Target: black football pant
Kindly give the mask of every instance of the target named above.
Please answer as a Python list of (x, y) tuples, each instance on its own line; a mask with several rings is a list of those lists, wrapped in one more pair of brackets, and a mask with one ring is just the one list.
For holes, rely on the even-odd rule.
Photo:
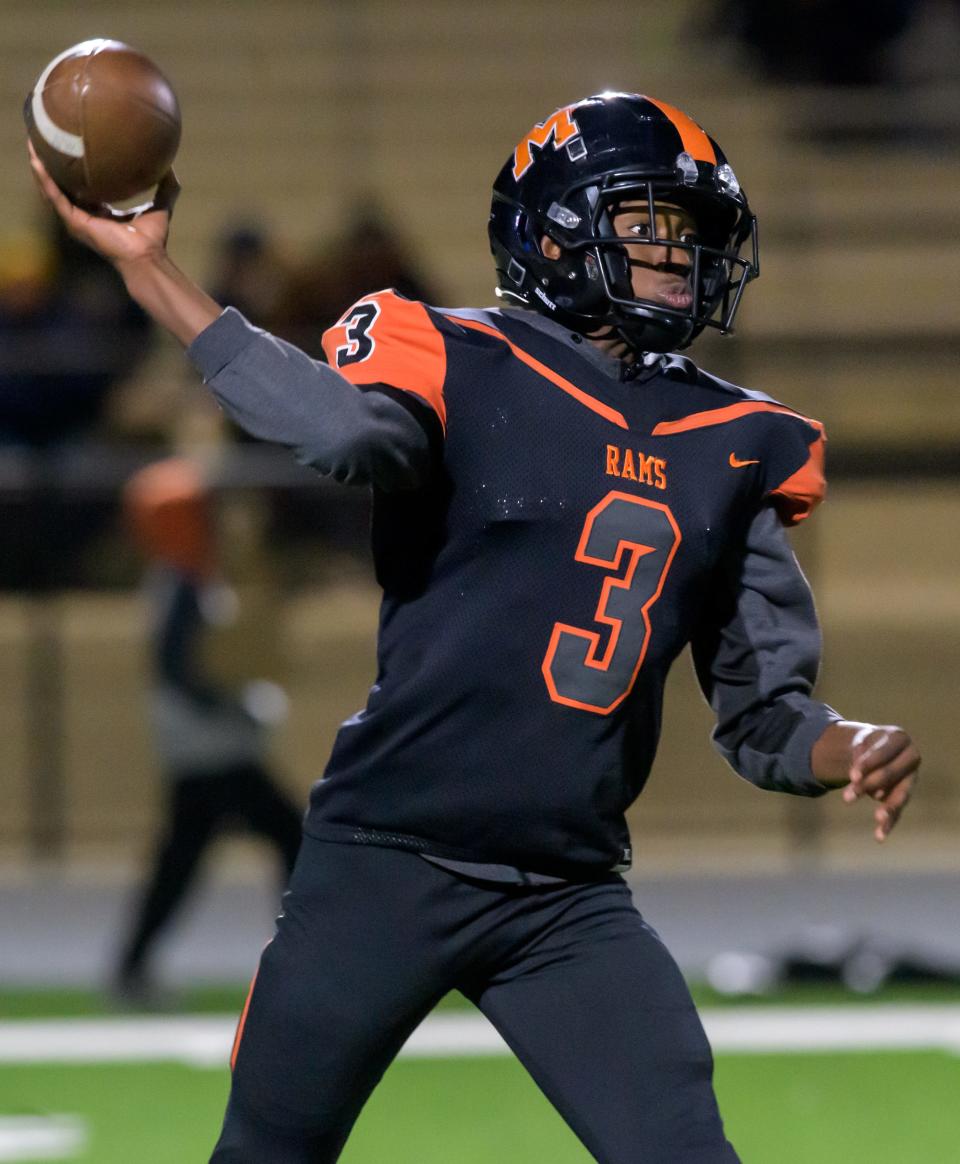
[(203, 853), (228, 826), (238, 824), (270, 841), (278, 851), (284, 873), (284, 885), (293, 868), (301, 839), (301, 814), (261, 765), (249, 764), (219, 771), (186, 776), (170, 783), (164, 828), (120, 961), (120, 982), (135, 982), (143, 972), (152, 945), (193, 884)]
[(725, 1138), (712, 1087), (712, 1055), (683, 979), (668, 951), (636, 911), (626, 884), (616, 874), (592, 883), (521, 887), (466, 879), (401, 850), (322, 842), (305, 836), (275, 937), (264, 951), (235, 1047), (233, 1083), (223, 1130), (210, 1164), (325, 1164), (336, 1160), (366, 1099), (413, 1030), (447, 991), (458, 987), (486, 1014), (587, 1149), (603, 1164), (734, 1164), (739, 1158)]

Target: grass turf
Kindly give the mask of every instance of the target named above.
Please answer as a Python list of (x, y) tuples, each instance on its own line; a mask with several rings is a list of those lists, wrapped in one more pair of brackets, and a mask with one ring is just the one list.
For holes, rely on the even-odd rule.
[[(960, 1003), (960, 985), (951, 983), (891, 984), (867, 996), (853, 994), (841, 984), (811, 982), (795, 985), (766, 995), (754, 997), (733, 997), (721, 995), (702, 985), (692, 983), (691, 990), (698, 1007), (713, 1007), (734, 1005), (813, 1005), (820, 1006), (855, 1005), (867, 1001), (873, 1003)], [(118, 1007), (102, 994), (91, 990), (64, 988), (24, 988), (0, 989), (0, 1020), (23, 1018), (90, 1017), (118, 1012)], [(170, 1012), (189, 1014), (211, 1013), (240, 1014), (247, 991), (247, 985), (227, 983), (192, 987), (170, 998)], [(438, 1010), (471, 1009), (471, 1004), (459, 994), (453, 992), (440, 1003)]]
[[(939, 1052), (718, 1055), (716, 1084), (728, 1131), (746, 1164), (939, 1164), (957, 1161), (960, 1126), (953, 1104), (960, 1089), (960, 1058)], [(507, 1058), (399, 1061), (392, 1067), (364, 1111), (343, 1157), (345, 1164), (451, 1164), (482, 1164), (586, 1164), (590, 1159), (517, 1063)], [(228, 1088), (227, 1071), (196, 1069), (173, 1064), (85, 1064), (81, 1066), (0, 1066), (0, 1115), (74, 1113), (88, 1124), (90, 1141), (86, 1154), (72, 1158), (79, 1164), (162, 1164), (205, 1162), (216, 1135)], [(0, 992), (0, 1018), (34, 1018), (100, 1015), (112, 1010), (101, 996), (85, 990), (22, 990)], [(229, 985), (191, 990), (176, 1000), (179, 1013), (238, 1013), (245, 994), (244, 986)], [(836, 986), (810, 983), (758, 1001), (800, 1005), (856, 1005), (858, 1000)], [(870, 997), (877, 1002), (960, 1002), (960, 990), (948, 984), (919, 987), (892, 986)], [(722, 1006), (727, 1000), (701, 988), (693, 989), (700, 1006)], [(470, 1005), (454, 994), (443, 1002), (442, 1009), (460, 1009)]]
[[(953, 1102), (960, 1086), (960, 1059), (938, 1053), (720, 1056), (716, 1083), (729, 1134), (747, 1164), (942, 1164), (957, 1160), (957, 1120)], [(344, 1164), (490, 1164), (588, 1164), (590, 1159), (514, 1060), (501, 1058), (397, 1062), (365, 1109), (343, 1157)], [(90, 1139), (86, 1153), (73, 1159), (79, 1164), (195, 1164), (206, 1160), (216, 1134), (227, 1090), (226, 1072), (156, 1064), (0, 1068), (0, 1110), (4, 1115), (50, 1112), (79, 1114), (87, 1121)]]

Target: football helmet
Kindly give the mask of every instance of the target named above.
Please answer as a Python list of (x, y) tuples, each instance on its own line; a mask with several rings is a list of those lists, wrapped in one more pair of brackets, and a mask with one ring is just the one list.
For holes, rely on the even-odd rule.
[[(530, 131), (513, 152), (495, 181), (488, 231), (498, 274), (500, 295), (533, 309), (582, 334), (618, 334), (634, 353), (682, 350), (707, 326), (729, 333), (747, 283), (759, 274), (756, 220), (733, 170), (716, 142), (683, 112), (649, 97), (627, 93), (602, 93), (560, 109)], [(687, 251), (692, 304), (680, 309), (633, 295), (631, 261), (624, 244), (663, 246), (668, 240), (671, 250)], [(667, 202), (689, 211), (697, 222), (697, 234), (679, 239), (656, 237), (656, 206)], [(623, 202), (646, 205), (651, 226), (648, 238), (615, 235), (613, 211)], [(559, 258), (546, 258), (540, 244), (547, 235), (563, 250)], [(739, 253), (749, 243), (747, 258)]]

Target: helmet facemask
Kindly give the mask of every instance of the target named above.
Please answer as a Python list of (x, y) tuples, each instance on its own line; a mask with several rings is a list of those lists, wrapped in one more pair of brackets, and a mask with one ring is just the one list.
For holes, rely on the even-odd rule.
[[(569, 188), (549, 209), (544, 219), (529, 213), (526, 228), (531, 262), (527, 293), (514, 296), (528, 303), (531, 293), (561, 322), (587, 335), (613, 331), (635, 352), (677, 350), (687, 346), (707, 326), (729, 333), (747, 282), (758, 275), (756, 221), (731, 201), (677, 185), (674, 174), (667, 180), (626, 173), (605, 175), (601, 181), (589, 180)], [(681, 272), (689, 282), (693, 300), (688, 308), (675, 308), (633, 295), (631, 270), (644, 262), (636, 257), (636, 249), (644, 245), (685, 252), (692, 256)], [(657, 235), (657, 207), (666, 204), (690, 211), (698, 224), (698, 235), (693, 239), (664, 238)], [(615, 212), (625, 204), (645, 204), (651, 228), (648, 238), (617, 235), (614, 226)], [(553, 239), (563, 252), (557, 260), (547, 259), (540, 246), (543, 234)], [(751, 245), (750, 258), (742, 257), (739, 250), (749, 238)]]
[[(685, 347), (707, 326), (729, 333), (746, 283), (758, 273), (755, 220), (746, 221), (735, 207), (721, 205), (702, 194), (650, 180), (639, 181), (611, 176), (588, 197), (594, 204), (588, 228), (594, 240), (579, 240), (572, 245), (598, 261), (605, 294), (609, 304), (609, 323), (634, 350), (662, 351)], [(632, 272), (638, 266), (680, 275), (689, 286), (693, 301), (687, 308), (673, 308), (656, 300), (645, 299), (634, 294)], [(657, 232), (658, 211), (668, 205), (688, 211), (697, 223), (697, 233), (692, 237), (660, 236)], [(618, 235), (614, 226), (618, 212), (632, 203), (645, 206), (650, 232), (646, 238)], [(637, 249), (643, 247), (668, 248), (670, 261), (652, 264), (637, 256)], [(753, 245), (751, 259), (742, 257), (739, 250), (749, 236)], [(689, 264), (675, 262), (677, 251), (689, 255)]]

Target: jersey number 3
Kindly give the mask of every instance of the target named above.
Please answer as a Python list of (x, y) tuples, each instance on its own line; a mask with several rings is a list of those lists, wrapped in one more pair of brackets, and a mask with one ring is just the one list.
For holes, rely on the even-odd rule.
[(595, 617), (596, 622), (608, 628), (605, 649), (601, 643), (601, 632), (556, 622), (541, 669), (552, 701), (605, 716), (616, 708), (632, 689), (647, 651), (650, 633), (649, 610), (658, 600), (681, 538), (680, 529), (667, 505), (613, 491), (588, 513), (575, 557), (577, 561), (603, 569), (610, 575), (604, 580)]
[(380, 313), (380, 305), (374, 301), (367, 301), (356, 304), (347, 315), (337, 325), (344, 327), (347, 343), (337, 348), (335, 354), (337, 367), (341, 367), (366, 360), (372, 355), (376, 345), (374, 338), (370, 333), (372, 327)]

